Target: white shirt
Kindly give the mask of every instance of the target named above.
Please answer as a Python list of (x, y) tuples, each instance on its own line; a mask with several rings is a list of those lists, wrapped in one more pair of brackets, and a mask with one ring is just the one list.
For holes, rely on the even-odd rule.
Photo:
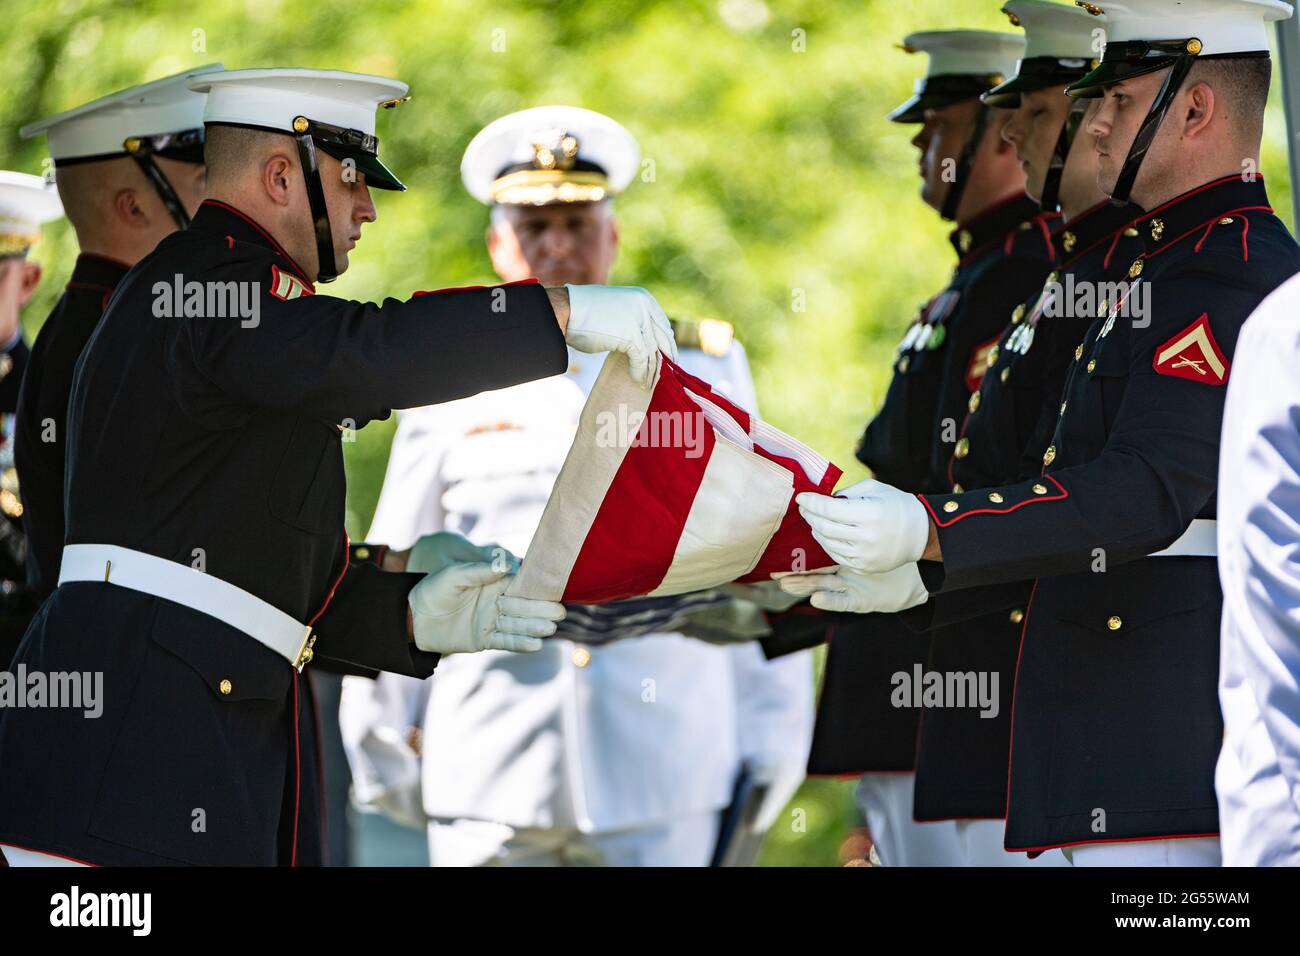
[(1243, 327), (1234, 357), (1222, 436), (1218, 497), (1219, 565), (1224, 594), (1219, 692), (1225, 723), (1225, 739), (1216, 771), (1224, 865), (1300, 865), (1300, 278), (1293, 278), (1267, 299)]

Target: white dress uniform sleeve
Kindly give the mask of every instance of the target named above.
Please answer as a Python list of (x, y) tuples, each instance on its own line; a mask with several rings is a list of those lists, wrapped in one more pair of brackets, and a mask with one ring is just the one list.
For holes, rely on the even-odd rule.
[(352, 774), (352, 799), (358, 807), (377, 810), (401, 825), (423, 829), (427, 821), (422, 808), (420, 754), (417, 747), (428, 699), (430, 681), (383, 672), (377, 679), (349, 676), (344, 678), (339, 707), (339, 722), (343, 744)]
[(1216, 774), (1225, 865), (1300, 865), (1300, 376), (1300, 280), (1292, 279), (1264, 302), (1244, 327), (1236, 352), (1225, 412), (1218, 497), (1220, 571), (1224, 596), (1219, 690), (1226, 735)]
[(769, 661), (755, 642), (726, 647), (731, 659), (736, 689), (737, 719), (741, 760), (757, 777), (768, 782), (771, 788), (757, 819), (758, 828), (765, 830), (777, 822), (777, 817), (803, 782), (813, 732), (814, 716), (812, 650), (805, 650)]
[[(804, 651), (768, 662), (756, 642), (728, 647), (735, 679), (741, 759), (757, 774), (770, 780), (771, 789), (757, 820), (760, 829), (768, 829), (797, 790), (804, 777), (814, 722), (812, 651)], [(726, 356), (731, 399), (747, 410), (760, 415), (754, 382), (743, 345), (734, 340)]]
[(376, 544), (385, 544), (397, 550), (409, 549), (422, 535), (443, 530), (446, 518), (442, 503), (444, 487), (440, 475), (449, 423), (434, 408), (424, 407), (398, 413), (398, 425), (393, 438), (381, 492), (366, 541)]

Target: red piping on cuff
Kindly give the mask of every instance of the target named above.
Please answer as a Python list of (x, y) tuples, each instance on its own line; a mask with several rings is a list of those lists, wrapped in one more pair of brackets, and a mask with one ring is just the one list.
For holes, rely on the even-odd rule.
[(946, 520), (939, 517), (925, 495), (916, 495), (926, 508), (936, 526), (940, 528), (948, 527), (963, 519), (971, 516), (984, 514), (1005, 515), (1027, 505), (1037, 503), (1062, 500), (1069, 497), (1069, 493), (1056, 479), (1049, 475), (1042, 475), (1043, 480), (1052, 482), (1061, 493), (1057, 495), (1037, 496), (1018, 502), (1007, 508), (1002, 509), (990, 508), (974, 509), (961, 514), (957, 514)]

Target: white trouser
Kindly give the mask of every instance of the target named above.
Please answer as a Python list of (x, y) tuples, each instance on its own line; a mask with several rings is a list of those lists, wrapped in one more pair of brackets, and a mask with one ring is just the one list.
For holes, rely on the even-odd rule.
[(688, 815), (678, 820), (622, 830), (586, 834), (572, 829), (546, 828), (516, 828), (503, 824), (467, 819), (432, 820), (428, 827), (430, 865), (442, 867), (471, 866), (537, 866), (701, 867), (709, 864), (717, 838), (722, 811)]
[(955, 825), (966, 865), (976, 867), (1048, 867), (1068, 865), (1059, 848), (1047, 851), (1032, 859), (1025, 852), (1009, 852), (1004, 848), (1005, 820), (998, 819), (958, 820)]
[(10, 867), (86, 867), (90, 865), (52, 854), (23, 849), (0, 843), (0, 851)]
[(1087, 844), (1062, 848), (1061, 852), (1070, 865), (1078, 867), (1219, 867), (1221, 863), (1220, 842), (1217, 837), (1205, 838), (1158, 840), (1131, 842)]
[(909, 772), (889, 773), (864, 773), (855, 792), (858, 805), (866, 818), (877, 855), (884, 866), (964, 866), (962, 849), (954, 821), (918, 823), (913, 820), (913, 794), (915, 775)]

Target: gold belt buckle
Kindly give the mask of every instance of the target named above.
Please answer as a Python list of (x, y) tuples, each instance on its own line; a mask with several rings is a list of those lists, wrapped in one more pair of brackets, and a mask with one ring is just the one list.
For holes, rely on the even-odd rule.
[(316, 635), (313, 634), (310, 627), (306, 627), (304, 630), (303, 640), (299, 654), (294, 665), (300, 674), (307, 664), (311, 662), (314, 656), (313, 648), (316, 641)]

